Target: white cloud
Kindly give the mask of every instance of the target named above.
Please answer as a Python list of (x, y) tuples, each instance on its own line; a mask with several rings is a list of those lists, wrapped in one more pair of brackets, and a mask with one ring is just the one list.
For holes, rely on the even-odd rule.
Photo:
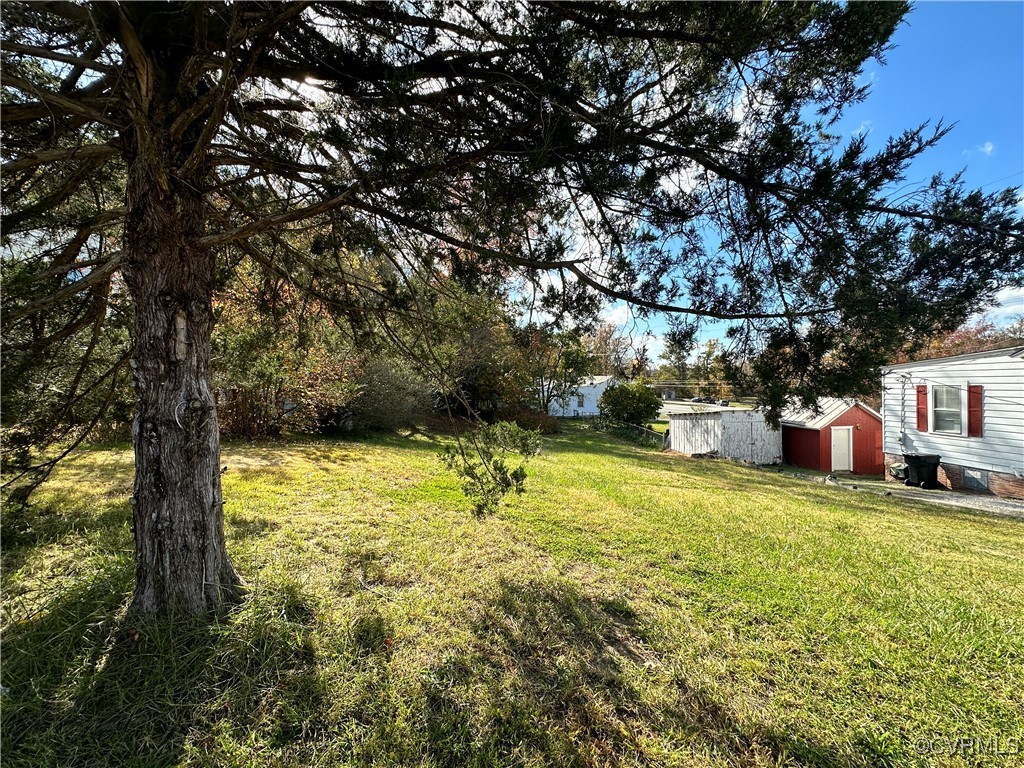
[(671, 194), (678, 192), (689, 194), (695, 190), (703, 177), (704, 173), (702, 168), (696, 164), (693, 164), (688, 167), (680, 170), (668, 175), (661, 179), (660, 186), (663, 190)]
[(997, 323), (1010, 320), (1013, 316), (1020, 315), (1024, 315), (1024, 288), (1014, 287), (1003, 289), (997, 293), (997, 306), (992, 309), (989, 313)]
[(857, 82), (857, 86), (873, 85), (879, 81), (878, 73), (877, 70), (871, 70), (865, 73), (862, 73)]
[(971, 318), (971, 321), (976, 321), (984, 317), (990, 320), (998, 326), (1007, 324), (1019, 316), (1024, 315), (1024, 288), (1016, 287), (1010, 287), (999, 290), (995, 296), (996, 302), (995, 306)]
[(987, 157), (993, 156), (997, 146), (992, 141), (987, 141), (983, 144), (977, 145), (972, 149), (966, 149), (961, 152), (961, 156), (969, 157), (976, 153), (980, 153)]
[(641, 343), (646, 346), (649, 359), (654, 368), (661, 364), (660, 358), (665, 350), (665, 341), (663, 337), (649, 332), (642, 337)]
[(857, 128), (851, 134), (855, 136), (865, 135), (873, 130), (873, 121), (869, 120), (863, 120)]
[(620, 329), (632, 320), (632, 313), (627, 303), (619, 301), (609, 305), (602, 311), (601, 316), (602, 322), (610, 324)]

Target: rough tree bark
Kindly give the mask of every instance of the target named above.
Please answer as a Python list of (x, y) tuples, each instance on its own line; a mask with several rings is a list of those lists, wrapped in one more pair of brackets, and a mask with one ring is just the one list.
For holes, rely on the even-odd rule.
[[(195, 614), (214, 612), (233, 602), (241, 590), (241, 582), (228, 555), (224, 540), (219, 433), (210, 375), (214, 254), (197, 244), (204, 231), (204, 206), (200, 169), (184, 178), (179, 175), (189, 151), (188, 142), (172, 142), (163, 129), (141, 131), (137, 127), (121, 135), (129, 147), (125, 239), (128, 256), (124, 275), (135, 306), (135, 328), (132, 364), (136, 398), (133, 437), (135, 456), (133, 515), (136, 556), (136, 586), (131, 609), (149, 614), (179, 611)], [(158, 109), (148, 122), (160, 126)]]

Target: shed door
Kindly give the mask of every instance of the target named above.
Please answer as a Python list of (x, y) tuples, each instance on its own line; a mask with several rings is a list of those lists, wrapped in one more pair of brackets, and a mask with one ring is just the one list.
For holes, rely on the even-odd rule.
[(831, 427), (831, 454), (832, 458), (831, 467), (832, 471), (853, 471), (853, 453), (852, 446), (853, 426), (847, 427)]

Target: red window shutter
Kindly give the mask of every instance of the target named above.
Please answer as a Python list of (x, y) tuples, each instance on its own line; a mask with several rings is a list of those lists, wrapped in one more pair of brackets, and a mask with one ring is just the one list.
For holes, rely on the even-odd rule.
[(926, 385), (921, 385), (916, 387), (916, 429), (920, 432), (928, 432), (928, 391)]
[(967, 433), (969, 437), (981, 437), (983, 434), (983, 413), (982, 409), (983, 393), (983, 387), (980, 385), (968, 385), (968, 426)]

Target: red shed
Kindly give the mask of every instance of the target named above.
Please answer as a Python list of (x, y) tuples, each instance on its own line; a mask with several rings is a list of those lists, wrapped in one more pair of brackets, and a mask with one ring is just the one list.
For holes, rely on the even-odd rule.
[(855, 474), (884, 474), (882, 443), (882, 422), (880, 414), (858, 401), (835, 398), (822, 398), (819, 402), (820, 414), (804, 409), (790, 408), (782, 413), (783, 461), (791, 465), (827, 472), (846, 471)]

